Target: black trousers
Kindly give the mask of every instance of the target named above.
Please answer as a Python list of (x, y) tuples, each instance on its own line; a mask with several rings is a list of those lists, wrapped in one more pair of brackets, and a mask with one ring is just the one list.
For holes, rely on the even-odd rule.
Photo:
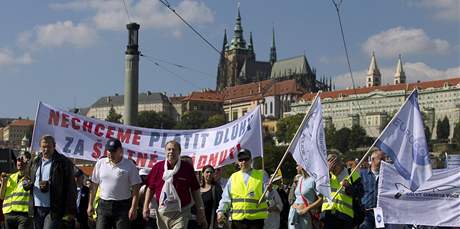
[(131, 199), (117, 201), (111, 200), (106, 200), (100, 199), (100, 201), (97, 210), (97, 216), (96, 229), (110, 229), (114, 228), (119, 229), (130, 229), (131, 223), (128, 218), (129, 210), (131, 206)]
[(335, 229), (339, 228), (344, 229), (353, 229), (353, 227), (352, 218), (341, 217), (336, 214), (332, 214), (331, 211), (326, 211), (325, 213), (325, 217), (321, 219), (324, 224), (324, 229)]
[(13, 212), (5, 214), (5, 228), (8, 229), (31, 229), (32, 227), (32, 222), (30, 217), (29, 217), (27, 212)]
[(257, 220), (239, 220), (237, 221), (233, 220), (231, 224), (231, 228), (234, 229), (263, 229), (264, 225), (264, 221), (263, 219), (259, 219)]

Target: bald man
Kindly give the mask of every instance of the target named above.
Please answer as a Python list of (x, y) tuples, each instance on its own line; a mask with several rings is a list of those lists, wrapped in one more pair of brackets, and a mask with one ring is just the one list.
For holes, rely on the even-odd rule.
[(375, 228), (374, 222), (375, 224), (372, 208), (376, 208), (377, 200), (378, 188), (377, 190), (381, 161), (385, 159), (385, 155), (382, 151), (378, 149), (374, 149), (374, 150), (370, 158), (370, 167), (367, 169), (361, 169), (361, 180), (364, 187), (364, 195), (361, 200), (363, 205), (366, 209), (365, 218), (359, 229)]

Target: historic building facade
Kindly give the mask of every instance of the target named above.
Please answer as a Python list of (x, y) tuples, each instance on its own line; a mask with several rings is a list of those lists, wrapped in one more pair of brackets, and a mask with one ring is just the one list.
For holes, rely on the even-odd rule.
[[(441, 80), (412, 83), (405, 83), (406, 78), (400, 57), (398, 60), (394, 80), (395, 84), (389, 85), (369, 85), (369, 78), (371, 83), (382, 82), (379, 76), (377, 82), (373, 76), (380, 75), (380, 74), (373, 54), (367, 77), (366, 87), (361, 88), (324, 92), (320, 95), (322, 102), (324, 121), (326, 127), (333, 126), (337, 129), (344, 127), (351, 128), (352, 125), (359, 124), (364, 128), (369, 136), (377, 137), (388, 122), (394, 115), (414, 88), (419, 89), (419, 103), (421, 110), (424, 114), (424, 119), (425, 125), (431, 130), (432, 136), (429, 138), (436, 138), (437, 121), (448, 117), (450, 126), (450, 137), (453, 137), (453, 128), (460, 119), (460, 78), (453, 78)], [(316, 93), (306, 93), (298, 102), (291, 104), (291, 112), (284, 113), (287, 115), (306, 112), (312, 101)]]

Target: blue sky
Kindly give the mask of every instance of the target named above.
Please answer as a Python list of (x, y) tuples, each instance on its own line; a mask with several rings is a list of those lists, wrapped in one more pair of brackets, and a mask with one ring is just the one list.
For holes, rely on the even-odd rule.
[[(123, 92), (124, 70), (124, 52), (127, 40), (126, 24), (128, 19), (121, 0), (90, 0), (30, 1), (4, 1), (0, 11), (0, 19), (2, 26), (0, 32), (0, 117), (34, 117), (37, 103), (41, 101), (64, 109), (89, 106), (100, 97)], [(378, 64), (382, 72), (384, 84), (392, 81), (398, 54), (402, 54), (408, 81), (441, 79), (460, 76), (460, 0), (371, 0), (361, 1), (343, 0), (341, 7), (342, 20), (351, 56), (351, 65), (358, 84), (363, 84), (372, 51), (376, 52)], [(324, 75), (333, 77), (338, 88), (351, 87), (335, 10), (331, 2), (327, 0), (302, 0), (296, 1), (266, 0), (240, 0), (244, 36), (248, 40), (252, 30), (257, 60), (268, 60), (272, 26), (275, 25), (278, 60), (306, 53), (309, 64), (317, 69), (318, 76)], [(159, 68), (143, 57), (140, 61), (140, 91), (163, 91), (169, 95), (189, 92), (203, 88), (215, 88), (218, 54), (199, 39), (157, 0), (126, 0), (131, 20), (140, 23), (140, 51), (146, 55), (186, 66), (192, 69), (182, 69), (160, 62), (168, 71)], [(231, 40), (236, 13), (237, 0), (169, 0), (170, 4), (218, 48), (222, 47), (223, 31), (225, 27)]]

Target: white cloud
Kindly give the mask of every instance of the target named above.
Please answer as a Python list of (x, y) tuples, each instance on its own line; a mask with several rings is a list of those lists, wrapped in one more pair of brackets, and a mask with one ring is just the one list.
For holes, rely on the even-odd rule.
[[(128, 20), (123, 3), (118, 0), (75, 0), (74, 2), (53, 4), (49, 7), (56, 10), (94, 10), (95, 14), (91, 19), (97, 28), (111, 30), (125, 30), (125, 24), (127, 24)], [(152, 0), (140, 0), (136, 2), (132, 1), (126, 1), (131, 20), (140, 24), (142, 29), (154, 28), (155, 29), (172, 29), (173, 36), (178, 37), (177, 30), (184, 27), (182, 22), (168, 9), (158, 1)], [(214, 22), (214, 14), (203, 1), (183, 0), (178, 5), (172, 6), (185, 20), (194, 25), (200, 25)]]
[[(455, 77), (460, 77), (460, 66), (444, 69), (437, 69), (430, 66), (424, 63), (420, 62), (414, 63), (404, 63), (403, 67), (406, 74), (407, 82), (411, 83), (419, 81), (427, 81), (443, 79)], [(352, 88), (352, 85), (349, 73), (345, 73), (336, 76), (333, 80), (335, 83), (337, 89)], [(381, 68), (380, 67), (380, 71), (382, 76), (382, 82), (384, 85), (393, 83), (396, 66), (389, 66)], [(353, 72), (353, 77), (355, 81), (355, 87), (361, 87), (365, 86), (366, 75), (367, 73), (367, 69), (363, 70), (360, 70)]]
[(449, 43), (445, 40), (439, 39), (433, 39), (428, 36), (423, 29), (408, 28), (400, 27), (395, 27), (372, 36), (368, 38), (366, 42), (362, 46), (362, 50), (366, 53), (376, 52), (378, 56), (389, 58), (389, 57), (393, 58), (400, 54), (427, 53), (442, 54), (448, 52), (450, 47)]
[(450, 21), (460, 21), (460, 1), (458, 0), (418, 0), (411, 2), (411, 4), (420, 7), (426, 8), (431, 10), (434, 11), (434, 18), (436, 19)]
[(33, 62), (31, 55), (28, 53), (24, 53), (23, 55), (19, 56), (18, 56), (9, 49), (7, 48), (2, 48), (4, 49), (0, 49), (0, 66), (9, 66), (25, 64), (29, 64)]
[(84, 24), (75, 24), (71, 21), (60, 21), (50, 24), (37, 26), (31, 31), (27, 31), (20, 34), (18, 40), (19, 45), (24, 48), (58, 47), (66, 45), (70, 45), (76, 47), (87, 47), (93, 44), (98, 38), (96, 31), (90, 27)]

